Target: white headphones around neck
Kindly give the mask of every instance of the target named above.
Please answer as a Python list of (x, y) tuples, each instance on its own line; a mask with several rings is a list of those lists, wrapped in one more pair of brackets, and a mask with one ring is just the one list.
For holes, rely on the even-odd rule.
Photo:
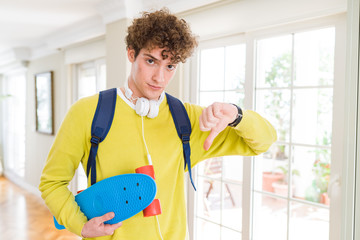
[[(163, 92), (162, 92), (159, 99), (157, 100), (149, 100), (145, 98), (142, 97), (137, 99), (136, 103), (135, 108), (136, 113), (141, 116), (146, 116), (149, 118), (154, 118), (158, 115), (159, 109), (159, 107), (161, 103), (164, 98), (165, 93)], [(125, 97), (130, 100), (132, 99), (132, 95), (133, 93), (129, 87), (128, 86), (128, 81), (126, 81), (124, 86), (125, 92)]]

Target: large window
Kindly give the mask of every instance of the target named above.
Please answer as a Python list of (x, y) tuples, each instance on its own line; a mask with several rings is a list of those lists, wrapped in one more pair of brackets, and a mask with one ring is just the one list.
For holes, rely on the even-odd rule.
[(212, 47), (200, 48), (197, 60), (198, 65), (196, 75), (198, 79), (196, 98), (198, 104), (206, 106), (216, 101), (235, 103), (246, 109), (253, 109), (269, 120), (277, 130), (278, 140), (266, 153), (251, 158), (237, 156), (208, 159), (198, 165), (196, 175), (198, 190), (195, 196), (195, 230), (192, 239), (247, 239), (260, 240), (337, 239), (331, 237), (331, 233), (338, 232), (340, 224), (334, 228), (330, 228), (331, 223), (330, 218), (331, 204), (329, 191), (331, 187), (330, 174), (335, 170), (339, 173), (339, 169), (334, 169), (333, 165), (342, 166), (331, 161), (334, 149), (339, 152), (341, 147), (333, 148), (333, 111), (335, 67), (336, 63), (335, 50), (336, 28), (332, 26), (307, 30), (303, 26), (300, 31), (288, 32), (282, 35), (265, 33), (266, 37), (257, 37), (259, 33), (246, 36), (246, 41), (219, 47), (218, 39)]
[(2, 128), (2, 142), (3, 156), (5, 168), (6, 171), (10, 171), (15, 174), (23, 178), (25, 174), (25, 115), (26, 109), (25, 105), (26, 101), (26, 80), (24, 72), (19, 74), (6, 75), (1, 80), (1, 89), (0, 96)]

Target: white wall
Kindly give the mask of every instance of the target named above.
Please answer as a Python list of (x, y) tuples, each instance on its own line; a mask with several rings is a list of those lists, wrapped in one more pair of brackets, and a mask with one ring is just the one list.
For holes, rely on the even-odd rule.
[(130, 64), (128, 60), (127, 55), (125, 40), (127, 28), (131, 22), (127, 19), (124, 19), (108, 24), (106, 28), (106, 48), (107, 56), (106, 54), (107, 76), (107, 82), (106, 87), (109, 88), (119, 87), (123, 86), (130, 72)]
[(54, 71), (53, 87), (54, 97), (54, 130), (55, 134), (58, 130), (67, 112), (73, 101), (72, 98), (72, 80), (71, 65), (78, 63), (93, 60), (98, 58), (105, 57), (105, 40), (102, 38), (96, 40), (68, 48), (59, 53), (32, 61), (30, 63), (28, 67), (27, 77), (26, 128), (26, 138), (25, 155), (26, 163), (25, 182), (30, 185), (32, 192), (38, 192), (37, 188), (40, 182), (40, 178), (42, 170), (55, 137), (55, 135), (48, 135), (36, 132), (35, 127), (35, 85), (34, 74), (49, 71)]
[(292, 0), (243, 0), (231, 2), (232, 3), (207, 9), (203, 11), (189, 11), (181, 14), (191, 26), (193, 32), (197, 34), (203, 39), (213, 38), (225, 35), (242, 33), (243, 32), (253, 31), (258, 29), (287, 23), (330, 15), (346, 11), (347, 7), (347, 0), (304, 0), (300, 1)]
[(54, 135), (49, 135), (38, 133), (35, 128), (36, 124), (35, 111), (35, 83), (34, 74), (52, 70), (54, 73), (53, 87), (54, 91), (54, 131), (57, 131), (65, 114), (67, 109), (66, 102), (67, 95), (66, 88), (66, 76), (64, 64), (64, 58), (63, 53), (58, 53), (53, 55), (36, 60), (31, 62), (28, 67), (27, 79), (26, 124), (25, 157), (26, 161), (25, 182), (36, 188), (38, 187), (43, 165), (44, 165), (47, 155), (54, 139)]

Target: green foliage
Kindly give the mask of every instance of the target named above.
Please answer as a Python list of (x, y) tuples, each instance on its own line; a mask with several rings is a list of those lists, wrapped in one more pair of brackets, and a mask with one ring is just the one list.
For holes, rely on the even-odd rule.
[[(265, 85), (270, 87), (289, 86), (291, 79), (291, 64), (292, 60), (291, 53), (285, 53), (273, 59), (272, 64), (270, 70), (266, 72), (265, 81)], [(278, 131), (279, 140), (284, 140), (287, 132), (286, 124), (284, 123), (284, 119), (281, 113), (283, 109), (287, 109), (289, 105), (289, 101), (284, 100), (283, 91), (279, 90), (273, 90), (268, 92), (268, 95), (266, 95), (265, 102), (266, 111), (270, 114), (276, 119), (276, 123), (274, 123), (278, 126), (277, 133)]]
[(322, 193), (327, 192), (328, 188), (328, 184), (330, 179), (330, 176), (331, 168), (329, 163), (323, 162), (319, 160), (317, 161), (315, 161), (313, 165), (313, 171), (315, 174), (315, 181), (314, 179), (316, 186), (320, 189), (320, 193)]
[[(322, 148), (324, 149), (317, 149), (314, 151), (315, 155), (315, 160), (313, 165), (312, 170), (315, 176), (314, 177), (314, 182), (315, 186), (319, 189), (321, 194), (322, 193), (327, 192), (330, 179), (331, 167), (331, 158), (330, 149)], [(327, 130), (323, 136), (322, 141), (317, 141), (317, 144), (321, 144), (325, 146), (330, 145), (331, 141), (331, 137)]]
[[(289, 167), (287, 163), (286, 165), (280, 166), (279, 166), (275, 169), (278, 169), (283, 173), (284, 177), (282, 181), (286, 183), (288, 182), (288, 177)], [(292, 176), (300, 176), (300, 174), (299, 170), (295, 169), (292, 169), (291, 174), (292, 172)]]
[(291, 62), (292, 60), (291, 53), (284, 53), (284, 54), (278, 57), (273, 59), (272, 64), (270, 71), (266, 72), (265, 83), (271, 87), (277, 87), (280, 85), (284, 85), (283, 82), (286, 85), (289, 85), (291, 81)]
[(2, 100), (6, 98), (11, 97), (11, 95), (9, 94), (5, 95), (0, 95), (0, 100)]

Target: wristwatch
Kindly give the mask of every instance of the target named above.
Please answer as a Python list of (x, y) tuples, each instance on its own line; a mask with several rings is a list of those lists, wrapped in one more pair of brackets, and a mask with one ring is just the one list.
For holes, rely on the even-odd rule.
[(236, 119), (232, 122), (227, 125), (231, 127), (236, 127), (240, 122), (242, 120), (243, 114), (242, 109), (238, 106), (235, 104), (231, 104), (233, 105), (238, 109), (238, 113)]

